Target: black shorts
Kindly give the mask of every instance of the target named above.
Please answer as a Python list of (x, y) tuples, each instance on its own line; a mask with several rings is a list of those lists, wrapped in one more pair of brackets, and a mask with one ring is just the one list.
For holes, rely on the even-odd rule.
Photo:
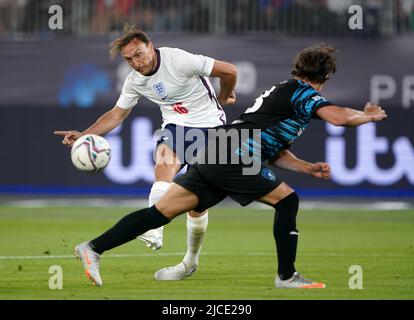
[(194, 210), (201, 212), (213, 206), (221, 201), (228, 196), (243, 206), (250, 204), (251, 202), (259, 199), (272, 191), (280, 185), (282, 181), (275, 174), (275, 167), (262, 162), (259, 173), (252, 175), (246, 175), (242, 173), (246, 166), (239, 164), (196, 164), (190, 167), (185, 174), (176, 178), (174, 182), (186, 189), (197, 195), (199, 200), (198, 206)]

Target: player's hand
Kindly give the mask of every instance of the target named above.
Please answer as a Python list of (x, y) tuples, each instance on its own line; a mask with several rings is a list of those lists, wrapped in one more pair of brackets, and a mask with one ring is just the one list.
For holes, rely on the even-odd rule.
[(236, 100), (236, 95), (234, 91), (232, 91), (226, 98), (218, 97), (218, 102), (219, 100), (220, 105), (224, 106), (225, 105), (231, 105), (235, 104)]
[(330, 179), (331, 175), (331, 170), (330, 165), (324, 162), (319, 162), (312, 164), (312, 166), (310, 168), (310, 173), (312, 176), (326, 180)]
[(71, 131), (55, 131), (54, 134), (56, 135), (63, 136), (62, 144), (63, 144), (69, 147), (73, 147), (72, 146), (77, 139), (81, 136), (81, 133), (79, 131), (73, 130), (69, 130)]
[(370, 102), (369, 102), (365, 105), (364, 110), (365, 115), (371, 116), (372, 118), (371, 122), (376, 122), (384, 120), (387, 116), (386, 112), (379, 106)]

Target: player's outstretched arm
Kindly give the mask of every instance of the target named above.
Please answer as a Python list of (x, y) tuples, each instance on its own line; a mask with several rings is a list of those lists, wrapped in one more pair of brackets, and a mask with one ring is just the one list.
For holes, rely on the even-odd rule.
[(316, 110), (316, 114), (322, 119), (336, 126), (354, 127), (371, 122), (376, 122), (384, 120), (387, 116), (386, 112), (379, 106), (368, 102), (365, 106), (363, 111), (358, 110), (350, 108), (334, 106), (335, 105), (326, 106)]
[(301, 159), (297, 158), (294, 154), (287, 150), (279, 152), (278, 157), (271, 163), (276, 167), (288, 170), (297, 172), (310, 174), (318, 178), (325, 179), (330, 179), (331, 173), (329, 164), (322, 162), (311, 163)]
[(103, 135), (109, 132), (121, 124), (124, 120), (130, 113), (131, 109), (125, 109), (115, 106), (115, 107), (101, 116), (94, 124), (84, 131), (80, 132), (75, 130), (61, 131), (55, 131), (54, 134), (56, 135), (63, 136), (62, 144), (71, 147), (78, 138), (83, 135), (90, 134)]
[(234, 104), (236, 100), (236, 96), (234, 91), (237, 79), (237, 68), (233, 64), (217, 60), (215, 60), (212, 71), (210, 75), (212, 77), (216, 77), (220, 78), (220, 91), (218, 95), (218, 102), (222, 105), (230, 105)]

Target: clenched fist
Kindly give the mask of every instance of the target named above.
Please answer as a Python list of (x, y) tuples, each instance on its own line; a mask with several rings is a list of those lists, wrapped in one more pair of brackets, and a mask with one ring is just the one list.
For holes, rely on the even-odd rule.
[(310, 174), (318, 178), (324, 179), (326, 180), (330, 179), (331, 175), (331, 170), (330, 165), (324, 162), (318, 162), (313, 164), (312, 165), (310, 168)]
[(365, 115), (371, 116), (373, 122), (377, 122), (385, 119), (387, 116), (386, 112), (379, 106), (370, 102), (369, 102), (365, 105), (364, 110)]

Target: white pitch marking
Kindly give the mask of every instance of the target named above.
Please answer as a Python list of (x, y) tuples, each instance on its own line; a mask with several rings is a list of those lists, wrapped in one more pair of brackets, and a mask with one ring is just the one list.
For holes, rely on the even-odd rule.
[[(117, 200), (113, 199), (108, 199), (93, 198), (89, 199), (32, 199), (3, 201), (2, 206), (9, 206), (25, 208), (41, 208), (53, 206), (58, 207), (102, 207), (106, 208), (110, 207), (133, 208), (146, 207), (147, 205), (146, 200), (121, 199)], [(315, 201), (307, 200), (301, 201), (300, 210), (319, 210), (323, 209), (332, 210), (341, 210), (354, 209), (372, 211), (372, 210), (379, 211), (385, 210), (389, 211), (394, 210), (404, 210), (413, 208), (413, 203), (402, 201), (376, 201), (352, 202), (352, 200), (346, 201), (333, 201), (329, 200), (323, 201)], [(255, 209), (269, 209), (269, 206), (259, 203), (254, 203), (249, 206)], [(237, 206), (231, 202), (227, 202), (221, 205), (222, 208), (231, 208)]]
[[(382, 254), (378, 253), (358, 253), (354, 254), (350, 253), (331, 253), (327, 252), (325, 253), (299, 253), (298, 256), (363, 256), (378, 257), (401, 256), (405, 256), (405, 254), (391, 253)], [(171, 256), (184, 256), (185, 252), (177, 252), (175, 253), (153, 253), (131, 254), (117, 254), (107, 255), (103, 258), (118, 258), (141, 257)], [(0, 260), (12, 260), (37, 259), (41, 260), (46, 259), (63, 259), (76, 258), (72, 255), (47, 255), (43, 256), (0, 256)], [(276, 255), (272, 252), (266, 252), (246, 253), (242, 252), (238, 253), (214, 252), (208, 253), (201, 253), (202, 256), (237, 256), (241, 255), (248, 256), (273, 256)]]

